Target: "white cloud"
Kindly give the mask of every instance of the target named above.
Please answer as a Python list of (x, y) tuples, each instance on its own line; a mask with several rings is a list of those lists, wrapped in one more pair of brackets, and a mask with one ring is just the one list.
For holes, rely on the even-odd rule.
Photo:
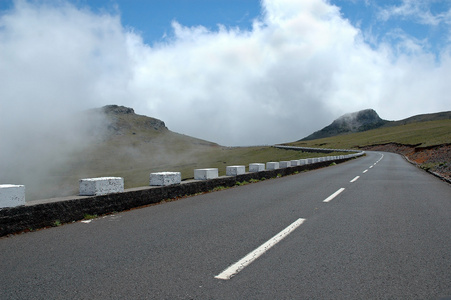
[(189, 129), (188, 133), (226, 144), (253, 144), (282, 142), (301, 138), (329, 121), (333, 114), (325, 101), (331, 97), (334, 87), (333, 72), (343, 64), (340, 48), (343, 42), (352, 44), (358, 32), (339, 16), (338, 9), (318, 1), (269, 1), (264, 3), (266, 12), (261, 21), (254, 24), (254, 29), (250, 32), (222, 28), (217, 32), (210, 32), (201, 27), (190, 28), (174, 23), (175, 38), (171, 43), (155, 49), (145, 48), (147, 61), (139, 66), (141, 82), (134, 87), (142, 94), (150, 95), (147, 105), (157, 116), (167, 120), (170, 127)]
[(6, 110), (19, 109), (24, 112), (29, 106), (33, 106), (33, 115), (36, 111), (43, 110), (68, 111), (94, 104), (99, 95), (95, 94), (97, 84), (113, 83), (119, 75), (123, 77), (128, 67), (126, 42), (126, 36), (118, 18), (107, 15), (96, 15), (84, 10), (79, 10), (68, 4), (63, 3), (59, 6), (35, 5), (22, 1), (18, 1), (14, 10), (2, 16), (0, 20), (0, 50), (1, 60), (0, 67), (2, 100), (1, 105), (6, 106)]
[(375, 108), (383, 118), (398, 119), (421, 113), (449, 110), (447, 95), (451, 92), (445, 75), (451, 71), (450, 52), (445, 50), (438, 61), (426, 54), (420, 42), (401, 36), (399, 45), (381, 44), (371, 47), (364, 42), (361, 32), (341, 16), (338, 8), (320, 0), (297, 1), (291, 0), (264, 0), (262, 4), (264, 12), (250, 31), (220, 26), (217, 31), (211, 31), (201, 26), (189, 27), (173, 22), (174, 34), (161, 43), (151, 46), (144, 44), (140, 36), (123, 27), (117, 15), (99, 14), (61, 2), (57, 4), (32, 4), (22, 1), (16, 2), (15, 9), (0, 16), (0, 125), (4, 128), (13, 128), (18, 124), (47, 124), (55, 114), (108, 104), (118, 104), (133, 107), (139, 113), (162, 119), (171, 130), (229, 145), (268, 144), (297, 140), (323, 127), (342, 114), (366, 108)]
[(424, 1), (412, 0), (402, 0), (400, 5), (392, 5), (380, 8), (379, 15), (381, 19), (386, 21), (392, 18), (411, 18), (415, 20), (421, 24), (428, 25), (432, 25), (436, 26), (442, 23), (449, 23), (449, 17), (451, 12), (451, 8), (444, 12), (434, 13), (431, 9), (431, 5), (435, 2), (439, 2), (441, 1), (428, 0)]

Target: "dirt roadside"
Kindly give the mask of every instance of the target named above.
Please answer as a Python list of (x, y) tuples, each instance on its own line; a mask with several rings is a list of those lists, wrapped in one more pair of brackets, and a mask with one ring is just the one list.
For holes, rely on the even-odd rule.
[(381, 144), (362, 147), (362, 150), (379, 151), (383, 151), (397, 153), (403, 155), (412, 163), (432, 174), (441, 178), (451, 184), (451, 144), (445, 144), (428, 147), (420, 147), (417, 145), (406, 145), (394, 143), (389, 143), (387, 144)]

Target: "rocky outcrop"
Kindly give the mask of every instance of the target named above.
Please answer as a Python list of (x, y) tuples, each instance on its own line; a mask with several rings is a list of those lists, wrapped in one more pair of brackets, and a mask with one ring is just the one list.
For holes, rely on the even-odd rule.
[(106, 105), (100, 109), (103, 114), (107, 117), (108, 121), (107, 129), (110, 135), (122, 135), (128, 133), (128, 131), (149, 130), (159, 131), (168, 130), (164, 122), (158, 119), (136, 114), (134, 109), (122, 106), (114, 105)]
[(150, 130), (151, 129), (158, 130), (163, 129), (167, 129), (164, 122), (160, 120), (151, 118), (148, 119), (150, 119), (146, 124)]
[(127, 107), (115, 105), (107, 105), (101, 108), (105, 114), (117, 114), (115, 115), (122, 114), (133, 114), (135, 113), (133, 109)]

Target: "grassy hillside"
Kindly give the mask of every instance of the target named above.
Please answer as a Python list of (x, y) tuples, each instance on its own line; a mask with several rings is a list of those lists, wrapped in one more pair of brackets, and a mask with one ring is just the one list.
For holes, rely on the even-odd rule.
[[(225, 175), (226, 166), (235, 165), (246, 165), (250, 163), (288, 160), (324, 156), (324, 153), (307, 153), (296, 151), (279, 149), (272, 147), (237, 147), (231, 148), (214, 145), (199, 144), (195, 145), (183, 139), (189, 138), (169, 131), (156, 138), (152, 143), (143, 144), (136, 141), (129, 146), (123, 141), (129, 138), (120, 139), (101, 144), (74, 158), (70, 165), (54, 172), (45, 185), (47, 189), (35, 190), (30, 190), (27, 199), (35, 199), (68, 195), (76, 195), (78, 191), (78, 179), (85, 178), (111, 176), (124, 177), (126, 188), (145, 186), (149, 184), (149, 176), (151, 172), (172, 171), (182, 172), (182, 179), (194, 178), (194, 169), (201, 168), (218, 168), (220, 176)], [(331, 155), (338, 155), (342, 153), (332, 153)]]
[(379, 128), (394, 127), (423, 122), (446, 120), (451, 120), (451, 111), (418, 115), (398, 121), (390, 121), (381, 119), (375, 111), (371, 109), (365, 109), (357, 112), (346, 114), (333, 121), (331, 124), (316, 132), (300, 140), (303, 141), (315, 140), (334, 136), (343, 135), (377, 129)]
[(308, 141), (302, 141), (289, 143), (289, 145), (308, 147), (314, 147), (335, 148), (339, 149), (348, 148), (357, 148), (372, 145), (388, 143), (392, 142), (396, 143), (412, 145), (418, 145), (422, 147), (451, 143), (451, 119), (432, 121), (426, 122), (412, 123), (404, 125), (385, 127), (362, 132), (336, 136)]
[(278, 149), (273, 147), (224, 147), (214, 143), (180, 134), (170, 131), (161, 120), (135, 114), (133, 110), (129, 108), (114, 106), (109, 106), (86, 113), (95, 116), (99, 113), (103, 115), (103, 123), (92, 129), (92, 134), (97, 138), (81, 151), (73, 153), (68, 160), (45, 173), (37, 171), (41, 176), (30, 176), (30, 180), (22, 176), (5, 178), (0, 178), (0, 181), (26, 184), (26, 201), (78, 194), (79, 179), (86, 178), (110, 176), (124, 177), (125, 188), (144, 186), (149, 185), (149, 176), (151, 172), (168, 171), (182, 172), (182, 179), (193, 178), (195, 168), (219, 168), (219, 175), (225, 175), (226, 166), (233, 165), (246, 165), (250, 163), (287, 160), (324, 156), (324, 153), (303, 153), (298, 151)]
[(431, 121), (446, 120), (450, 120), (451, 118), (451, 111), (447, 111), (443, 112), (435, 113), (416, 115), (402, 120), (396, 121), (390, 121), (386, 123), (383, 127), (391, 127), (395, 126), (411, 124), (411, 123), (426, 122)]

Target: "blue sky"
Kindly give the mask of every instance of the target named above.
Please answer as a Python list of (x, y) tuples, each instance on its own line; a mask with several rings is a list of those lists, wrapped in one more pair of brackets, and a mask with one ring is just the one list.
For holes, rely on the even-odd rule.
[(105, 4), (99, 7), (118, 7), (123, 23), (128, 25), (138, 30), (143, 37), (145, 42), (152, 44), (156, 41), (160, 41), (164, 35), (170, 35), (172, 31), (171, 22), (176, 21), (186, 26), (196, 26), (201, 25), (206, 27), (211, 30), (216, 30), (218, 24), (223, 24), (228, 26), (237, 27), (247, 30), (251, 28), (253, 19), (258, 18), (261, 9), (259, 1), (247, 0), (195, 0), (191, 1), (183, 0), (169, 0), (165, 1), (104, 1)]
[(138, 113), (162, 119), (171, 130), (227, 145), (273, 144), (298, 140), (327, 125), (340, 115), (362, 109), (373, 108), (385, 119), (397, 120), (417, 114), (449, 110), (451, 89), (447, 79), (451, 71), (451, 0), (396, 0), (391, 1), (357, 0), (166, 0), (151, 1), (101, 0), (96, 1), (80, 0), (0, 0), (0, 126), (20, 129), (17, 123), (27, 124), (14, 115), (26, 116), (38, 128), (46, 128), (53, 115), (110, 104), (132, 106)]
[[(176, 21), (186, 26), (195, 26), (202, 25), (212, 30), (216, 30), (219, 23), (227, 26), (239, 27), (243, 29), (250, 29), (252, 26), (253, 19), (258, 18), (261, 12), (261, 8), (260, 1), (256, 0), (147, 0), (70, 0), (69, 2), (80, 8), (87, 8), (97, 13), (102, 13), (119, 14), (124, 26), (128, 26), (139, 33), (143, 38), (145, 42), (151, 44), (162, 40), (163, 36), (171, 34), (172, 29), (171, 25), (172, 21)], [(0, 0), (0, 9), (7, 9), (13, 7), (13, 0)]]
[[(250, 30), (255, 19), (261, 18), (262, 12), (261, 2), (256, 0), (114, 0), (68, 0), (79, 8), (87, 8), (97, 13), (107, 13), (120, 16), (123, 25), (137, 32), (143, 39), (145, 43), (153, 44), (171, 36), (172, 32), (171, 21), (176, 21), (181, 24), (188, 27), (201, 25), (212, 31), (217, 30), (219, 23), (228, 27), (238, 27), (243, 30)], [(344, 18), (348, 19), (355, 27), (360, 29), (366, 35), (371, 34), (374, 40), (367, 39), (370, 44), (384, 41), (395, 43), (399, 38), (399, 32), (425, 42), (424, 47), (430, 51), (436, 53), (449, 41), (449, 30), (451, 1), (443, 0), (412, 1), (392, 0), (329, 0), (331, 4), (338, 6)], [(7, 9), (14, 6), (14, 2), (10, 0), (0, 0), (0, 9)], [(448, 11), (448, 16), (441, 16), (445, 20), (439, 21), (440, 15)], [(386, 13), (398, 9), (398, 13), (392, 13), (389, 18)]]
[[(412, 1), (386, 0), (378, 1), (370, 0), (366, 1), (362, 0), (333, 0), (331, 2), (339, 7), (344, 17), (350, 20), (353, 25), (362, 30), (365, 36), (371, 34), (375, 37), (377, 42), (386, 41), (395, 44), (399, 38), (399, 32), (416, 39), (426, 41), (424, 47), (430, 51), (436, 53), (440, 52), (441, 47), (449, 42), (449, 32), (451, 1)], [(442, 16), (442, 14), (447, 14), (447, 16)]]

